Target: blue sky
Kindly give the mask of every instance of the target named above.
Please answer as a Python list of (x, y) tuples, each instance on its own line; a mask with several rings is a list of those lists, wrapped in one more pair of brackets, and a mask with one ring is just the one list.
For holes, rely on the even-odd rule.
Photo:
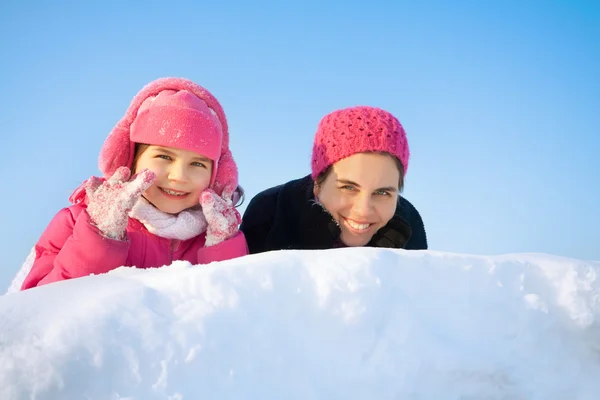
[(6, 286), (53, 215), (68, 203), (68, 195), (88, 176), (99, 173), (96, 160), (102, 143), (139, 89), (151, 80), (165, 76), (185, 76), (208, 88), (222, 103), (230, 124), (232, 149), (240, 170), (240, 179), (249, 197), (268, 187), (308, 174), (312, 140), (319, 118), (336, 109), (359, 104), (379, 106), (397, 115), (407, 131), (412, 153), (404, 195), (421, 211), (433, 250), (487, 255), (520, 252), (541, 252), (600, 261), (600, 45), (600, 6), (590, 1), (506, 1), (498, 2), (460, 1), (371, 1), (235, 2), (104, 2), (96, 4), (22, 1), (0, 4), (0, 84), (5, 94), (0, 97), (0, 123), (5, 152), (1, 170), (5, 188), (0, 199), (2, 260), (0, 264), (0, 287)]

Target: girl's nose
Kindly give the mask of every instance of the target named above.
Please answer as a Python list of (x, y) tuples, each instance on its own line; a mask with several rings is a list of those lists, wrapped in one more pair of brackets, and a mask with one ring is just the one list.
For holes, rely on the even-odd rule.
[(168, 177), (170, 180), (177, 181), (185, 181), (186, 179), (186, 171), (184, 166), (178, 163), (174, 163), (170, 166), (169, 171)]

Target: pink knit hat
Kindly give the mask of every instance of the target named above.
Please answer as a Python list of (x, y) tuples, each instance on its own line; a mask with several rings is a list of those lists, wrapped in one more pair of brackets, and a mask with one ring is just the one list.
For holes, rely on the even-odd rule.
[(342, 159), (361, 152), (387, 152), (397, 157), (403, 165), (405, 176), (407, 171), (410, 153), (405, 131), (398, 119), (388, 112), (378, 108), (366, 106), (357, 106), (335, 111), (325, 116), (320, 122), (315, 136), (312, 157), (312, 176), (314, 180), (331, 165)]
[(99, 167), (106, 178), (111, 177), (118, 167), (125, 166), (132, 168), (135, 147), (135, 143), (143, 143), (183, 149), (199, 153), (213, 160), (214, 164), (211, 180), (211, 186), (220, 195), (226, 185), (238, 186), (238, 174), (237, 167), (229, 149), (229, 138), (227, 121), (221, 105), (209, 91), (187, 79), (179, 78), (160, 78), (146, 85), (133, 99), (125, 115), (113, 129), (105, 141), (100, 153)]

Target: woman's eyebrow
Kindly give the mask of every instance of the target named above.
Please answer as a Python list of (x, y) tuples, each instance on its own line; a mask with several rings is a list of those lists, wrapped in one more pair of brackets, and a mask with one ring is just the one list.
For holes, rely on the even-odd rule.
[(352, 185), (360, 188), (361, 186), (359, 184), (349, 180), (343, 179), (337, 179), (336, 181), (341, 184), (343, 184)]
[[(336, 181), (341, 184), (353, 185), (359, 188), (361, 187), (358, 183), (345, 179), (337, 179)], [(387, 186), (389, 187), (383, 187), (375, 189), (375, 191), (386, 191), (393, 192), (398, 190), (397, 188), (392, 186)]]

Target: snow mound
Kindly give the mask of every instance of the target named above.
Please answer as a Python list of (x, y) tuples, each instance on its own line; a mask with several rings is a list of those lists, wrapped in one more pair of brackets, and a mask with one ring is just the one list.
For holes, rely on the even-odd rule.
[(488, 257), (434, 252), (360, 248), (319, 251), (284, 251), (261, 254), (198, 267), (182, 261), (160, 269), (142, 270), (122, 267), (108, 274), (65, 281), (0, 297), (0, 399), (198, 399), (202, 398), (333, 399), (597, 399), (600, 392), (600, 263), (536, 254), (524, 254)]

